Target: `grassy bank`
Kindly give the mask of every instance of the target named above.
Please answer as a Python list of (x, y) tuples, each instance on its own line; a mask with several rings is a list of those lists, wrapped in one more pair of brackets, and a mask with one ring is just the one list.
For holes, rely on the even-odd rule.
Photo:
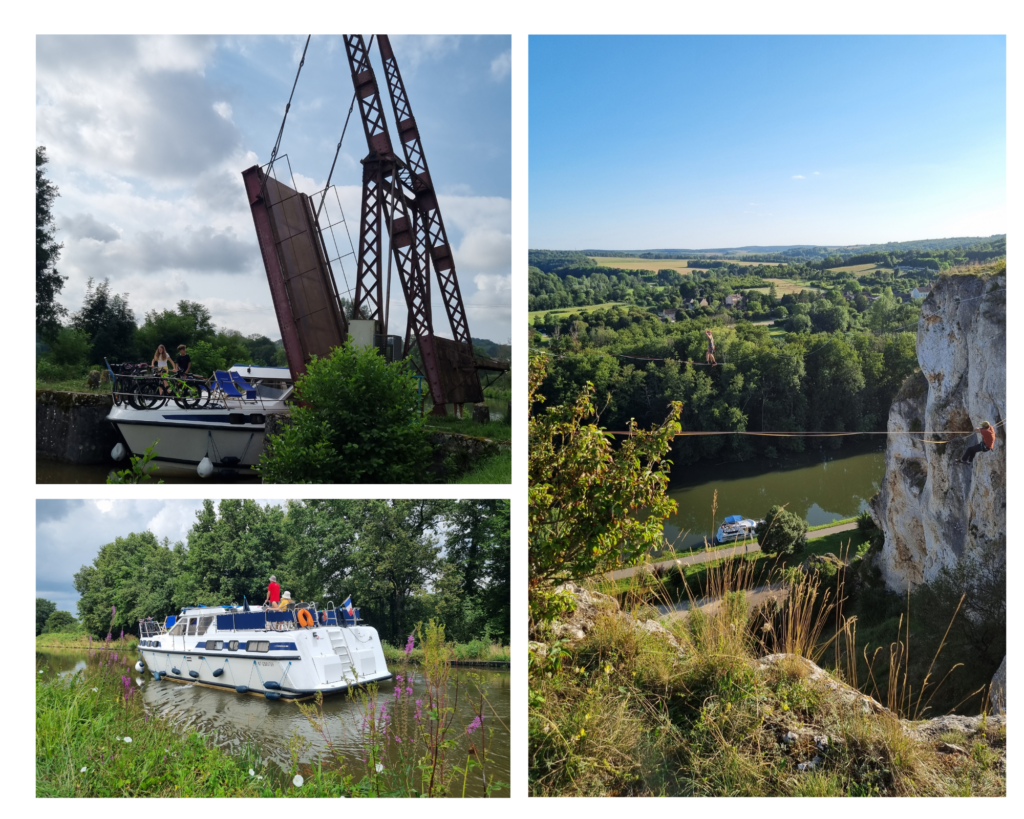
[(36, 648), (90, 650), (131, 651), (137, 647), (138, 638), (130, 633), (122, 638), (114, 638), (109, 641), (102, 640), (79, 633), (44, 633), (36, 637)]
[(482, 424), (473, 421), (471, 417), (471, 408), (467, 407), (462, 420), (451, 414), (444, 416), (427, 416), (424, 425), (427, 430), (450, 432), (468, 436), (486, 438), (497, 441), (511, 441), (511, 425), (505, 420), (498, 420)]
[[(598, 591), (618, 598), (627, 605), (667, 602), (677, 603), (692, 596), (698, 599), (711, 594), (723, 567), (730, 564), (732, 570), (749, 580), (751, 588), (779, 581), (787, 568), (798, 565), (810, 557), (831, 554), (855, 557), (865, 554), (869, 547), (868, 536), (856, 529), (821, 537), (809, 539), (805, 548), (799, 554), (776, 556), (755, 552), (735, 558), (721, 557), (706, 562), (647, 573), (638, 573), (632, 577), (614, 581), (602, 581), (597, 584)], [(709, 548), (708, 555), (714, 555), (718, 550)], [(732, 547), (724, 547), (728, 552)]]
[[(802, 656), (823, 665), (824, 657), (834, 657), (832, 675), (842, 680), (859, 650), (855, 624), (843, 619), (833, 603), (845, 596), (842, 576), (825, 582), (814, 574), (794, 580), (784, 601), (750, 612), (747, 602), (754, 577), (738, 570), (745, 563), (738, 560), (711, 573), (707, 588), (720, 604), (678, 620), (662, 621), (670, 634), (638, 627), (638, 620), (651, 615), (651, 609), (639, 606), (626, 615), (601, 602), (584, 638), (574, 642), (536, 635), (548, 644), (530, 655), (529, 773), (532, 796), (672, 795), (679, 796), (990, 796), (1006, 795), (1004, 724), (982, 722), (978, 730), (949, 728), (937, 736), (913, 734), (908, 720), (920, 715), (912, 706), (918, 691), (890, 691), (883, 706), (869, 705), (852, 688), (819, 682)], [(837, 619), (842, 625), (840, 639), (827, 643), (822, 639), (827, 624)], [(758, 659), (779, 652), (788, 656), (778, 663), (760, 663)], [(894, 665), (897, 679), (907, 665), (898, 655)], [(935, 671), (940, 678), (950, 663), (940, 662)]]
[[(511, 657), (510, 647), (491, 643), (485, 640), (475, 640), (468, 643), (458, 644), (451, 644), (452, 659), (458, 661), (509, 662)], [(384, 655), (389, 664), (396, 664), (404, 661), (407, 656), (403, 648), (392, 646), (383, 642)], [(425, 659), (423, 647), (415, 646), (409, 656), (410, 661), (421, 665)]]
[(512, 460), (511, 451), (499, 453), (484, 459), (474, 466), (470, 470), (454, 479), (451, 483), (462, 484), (506, 484), (511, 483), (512, 473)]
[[(298, 762), (298, 745), (293, 752), (290, 769), (284, 771), (262, 759), (258, 747), (249, 743), (233, 753), (216, 747), (213, 741), (191, 728), (171, 725), (145, 711), (133, 668), (136, 652), (88, 650), (85, 671), (60, 675), (43, 665), (36, 677), (36, 796), (41, 797), (284, 797), (439, 796), (464, 794), (467, 775), (483, 783), (488, 795), (507, 792), (507, 784), (495, 781), (487, 766), (487, 739), (493, 719), (481, 694), (475, 720), (467, 727), (455, 720), (455, 702), (469, 695), (465, 682), (449, 678), (456, 647), (444, 641), (444, 628), (433, 624), (417, 631), (427, 688), (415, 714), (400, 704), (398, 695), (385, 698), (374, 683), (350, 693), (363, 717), (361, 760), (332, 744), (319, 702), (297, 706), (327, 741), (327, 750), (312, 764)], [(471, 736), (468, 755), (462, 760), (455, 755), (456, 737), (462, 730)], [(407, 673), (403, 655), (393, 667), (398, 684)], [(488, 653), (470, 643), (480, 654)]]

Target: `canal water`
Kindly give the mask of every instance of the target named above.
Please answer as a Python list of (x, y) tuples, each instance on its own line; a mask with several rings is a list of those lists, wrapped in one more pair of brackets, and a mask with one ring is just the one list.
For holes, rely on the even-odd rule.
[[(146, 708), (174, 725), (199, 731), (221, 747), (233, 752), (248, 741), (259, 748), (263, 758), (285, 770), (291, 769), (289, 745), (295, 735), (308, 744), (298, 761), (314, 765), (322, 752), (326, 756), (326, 743), (292, 701), (271, 702), (260, 696), (245, 695), (166, 680), (154, 681), (147, 672), (141, 690)], [(486, 700), (484, 726), (495, 731), (487, 740), (488, 775), (506, 784), (510, 783), (510, 672), (464, 667), (451, 670), (451, 677), (462, 679), (452, 733), (459, 746), (453, 758), (464, 763), (470, 742), (465, 729), (472, 721), (482, 693)], [(362, 750), (360, 737), (363, 715), (358, 698), (340, 695), (324, 699), (324, 713), (332, 744), (341, 751), (357, 781), (360, 777)], [(45, 666), (59, 674), (74, 673), (85, 668), (85, 653), (76, 651), (36, 652), (37, 671)], [(400, 697), (410, 722), (416, 701), (424, 697), (425, 679), (418, 666), (410, 666), (413, 692)], [(395, 680), (378, 683), (378, 704), (394, 700)], [(471, 773), (466, 790), (467, 796), (484, 796), (477, 768), (475, 783)], [(507, 797), (510, 792), (505, 788), (496, 795)], [(479, 748), (480, 731), (472, 736)], [(399, 666), (393, 666), (392, 673), (402, 673)], [(392, 705), (395, 722), (401, 721)]]
[[(668, 494), (677, 503), (678, 511), (666, 521), (664, 531), (667, 542), (679, 551), (701, 546), (706, 536), (710, 540), (725, 516), (736, 515), (762, 520), (771, 506), (787, 504), (786, 508), (814, 526), (857, 515), (868, 508), (868, 500), (879, 490), (885, 469), (884, 439), (840, 450), (816, 450), (792, 455), (773, 461), (762, 459), (716, 466), (697, 465), (674, 470)], [(716, 490), (717, 510), (712, 512)]]

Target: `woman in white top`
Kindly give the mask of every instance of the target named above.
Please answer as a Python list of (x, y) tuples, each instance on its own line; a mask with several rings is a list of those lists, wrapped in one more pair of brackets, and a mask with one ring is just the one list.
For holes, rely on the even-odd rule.
[[(173, 359), (171, 358), (164, 345), (160, 344), (155, 353), (151, 365), (154, 369), (161, 370), (165, 370), (171, 373), (176, 372), (177, 367)], [(168, 387), (167, 381), (163, 381), (163, 386)], [(163, 388), (159, 391), (163, 394)]]

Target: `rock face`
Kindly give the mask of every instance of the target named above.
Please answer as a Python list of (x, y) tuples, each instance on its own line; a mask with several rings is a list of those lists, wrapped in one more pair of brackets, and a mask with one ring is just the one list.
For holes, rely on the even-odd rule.
[(1004, 657), (1001, 664), (992, 679), (990, 689), (990, 703), (991, 713), (998, 715), (1005, 715), (1007, 702), (1006, 693), (1007, 684), (1006, 669), (1006, 657)]
[[(954, 565), (962, 556), (993, 545), (1005, 559), (1006, 472), (1006, 351), (1006, 280), (1004, 274), (987, 279), (963, 274), (940, 279), (924, 302), (916, 340), (921, 372), (904, 383), (890, 410), (885, 475), (879, 495), (872, 501), (872, 514), (886, 538), (877, 563), (888, 588), (902, 592), (935, 578), (943, 567)], [(957, 438), (957, 433), (968, 432), (985, 420), (998, 427), (994, 451), (978, 453), (971, 466), (956, 462), (969, 444), (978, 441), (977, 434)], [(945, 446), (930, 441), (950, 441)]]

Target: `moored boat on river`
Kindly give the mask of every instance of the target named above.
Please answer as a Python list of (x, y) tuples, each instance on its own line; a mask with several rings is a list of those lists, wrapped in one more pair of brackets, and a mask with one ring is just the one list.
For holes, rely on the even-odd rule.
[(268, 699), (306, 699), (321, 691), (325, 695), (343, 692), (354, 686), (391, 678), (376, 629), (359, 623), (358, 609), (351, 614), (333, 607), (319, 610), (314, 606), (281, 612), (269, 608), (228, 606), (208, 607), (186, 607), (180, 614), (167, 617), (163, 625), (151, 619), (139, 621), (139, 671), (149, 670), (157, 680), (168, 679), (264, 696)]
[(198, 472), (205, 477), (213, 471), (245, 473), (257, 464), (264, 445), (267, 416), (286, 414), (291, 410), (287, 402), (294, 388), (290, 371), (286, 368), (237, 365), (218, 373), (208, 382), (161, 377), (150, 375), (129, 377), (114, 373), (115, 405), (106, 418), (119, 429), (132, 454), (140, 456), (151, 446), (156, 453), (155, 462), (162, 470)]
[(716, 542), (720, 544), (750, 539), (755, 540), (755, 531), (758, 521), (747, 519), (740, 515), (732, 515), (726, 517), (716, 533)]

